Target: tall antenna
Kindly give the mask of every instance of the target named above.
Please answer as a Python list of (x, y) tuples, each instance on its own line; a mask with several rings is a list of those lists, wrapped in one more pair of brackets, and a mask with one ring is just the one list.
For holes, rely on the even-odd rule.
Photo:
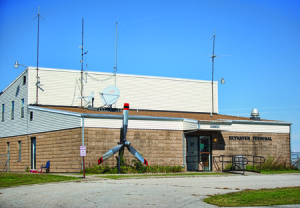
[(84, 47), (83, 47), (84, 31), (84, 18), (82, 18), (82, 44), (80, 48), (81, 48), (81, 62), (80, 60), (81, 64), (81, 97), (80, 95), (81, 99), (81, 107), (83, 107), (83, 56), (88, 53), (88, 51), (84, 52), (83, 51)]
[(36, 79), (37, 77), (36, 88), (36, 104), (38, 104), (38, 93), (39, 85), (40, 83), (38, 69), (39, 71), (38, 67), (39, 59), (39, 28), (40, 12), (40, 7), (38, 7), (38, 15), (37, 13), (38, 21), (38, 27), (37, 42), (37, 74)]
[(81, 50), (82, 54), (80, 55), (82, 55), (81, 60), (81, 107), (83, 107), (83, 54), (84, 56), (83, 49), (83, 42), (84, 26), (84, 18), (82, 18), (82, 41)]
[(116, 20), (116, 37), (115, 52), (115, 63), (114, 70), (115, 82), (115, 86), (116, 84), (116, 79), (117, 65), (117, 35), (118, 29), (117, 31), (118, 27), (118, 23)]
[(215, 30), (214, 28), (213, 43), (213, 52), (211, 57), (212, 59), (212, 84), (211, 82), (212, 86), (212, 108), (210, 117), (211, 116), (212, 118), (212, 114), (214, 111), (214, 89), (213, 85), (214, 71), (214, 60), (216, 56), (214, 53), (215, 45)]

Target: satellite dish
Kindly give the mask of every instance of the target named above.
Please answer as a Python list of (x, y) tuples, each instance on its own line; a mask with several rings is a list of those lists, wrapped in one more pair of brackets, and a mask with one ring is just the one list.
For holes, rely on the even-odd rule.
[(87, 98), (84, 100), (88, 103), (87, 104), (91, 102), (94, 97), (94, 92), (91, 92)]
[(86, 105), (92, 102), (92, 100), (94, 97), (94, 92), (92, 92), (88, 95), (90, 96), (85, 97), (87, 96), (79, 97), (81, 100), (83, 98), (86, 103), (85, 105)]
[(102, 93), (100, 93), (101, 95), (101, 100), (103, 104), (107, 106), (111, 106), (112, 104), (116, 103), (120, 95), (120, 92), (118, 88), (114, 85), (110, 86), (108, 86), (108, 87), (104, 89)]

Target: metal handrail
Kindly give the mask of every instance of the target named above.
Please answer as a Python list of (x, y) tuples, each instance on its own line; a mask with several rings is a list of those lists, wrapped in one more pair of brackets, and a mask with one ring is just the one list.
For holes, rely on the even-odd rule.
[[(245, 171), (257, 172), (259, 172), (260, 174), (261, 169), (261, 165), (265, 162), (265, 158), (263, 156), (247, 155), (221, 155), (217, 156), (213, 156), (213, 161), (217, 163), (219, 163), (214, 159), (219, 159), (219, 162), (222, 163), (222, 172), (233, 172), (236, 168), (236, 166), (239, 171), (243, 170), (243, 176)], [(231, 163), (231, 170), (224, 170), (224, 163), (226, 164)], [(252, 170), (246, 170), (246, 165), (250, 164), (248, 163), (253, 163)], [(256, 171), (255, 168), (255, 164), (259, 164), (259, 171)], [(251, 158), (252, 156), (252, 160), (249, 159), (249, 157)], [(259, 161), (256, 160), (259, 159)], [(224, 159), (225, 157), (225, 161)]]

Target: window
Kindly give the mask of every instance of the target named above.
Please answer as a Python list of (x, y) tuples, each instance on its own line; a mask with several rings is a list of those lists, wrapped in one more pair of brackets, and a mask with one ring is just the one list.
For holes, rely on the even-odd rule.
[(18, 161), (21, 161), (21, 141), (18, 141)]
[(11, 108), (11, 120), (14, 120), (14, 101), (12, 101)]
[(2, 104), (2, 122), (4, 122), (4, 118), (5, 108), (5, 104)]
[(24, 118), (24, 105), (25, 103), (23, 98), (21, 101), (21, 118)]
[(26, 76), (23, 76), (23, 85), (27, 84), (26, 83)]
[(33, 119), (33, 111), (31, 111), (30, 114), (30, 121), (34, 120)]

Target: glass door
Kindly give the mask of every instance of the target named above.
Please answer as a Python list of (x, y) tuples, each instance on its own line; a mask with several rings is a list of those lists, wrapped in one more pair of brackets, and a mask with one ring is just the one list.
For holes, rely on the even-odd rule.
[(199, 154), (198, 153), (198, 137), (196, 136), (192, 137), (188, 137), (186, 138), (187, 148), (186, 160), (187, 166), (187, 171), (197, 171), (199, 170), (198, 163), (199, 165), (198, 158)]
[(210, 171), (212, 170), (211, 165), (211, 140), (210, 136), (200, 136), (199, 139), (199, 162), (201, 166), (204, 171)]
[(31, 169), (34, 170), (36, 169), (36, 137), (32, 137), (34, 138), (31, 138)]

